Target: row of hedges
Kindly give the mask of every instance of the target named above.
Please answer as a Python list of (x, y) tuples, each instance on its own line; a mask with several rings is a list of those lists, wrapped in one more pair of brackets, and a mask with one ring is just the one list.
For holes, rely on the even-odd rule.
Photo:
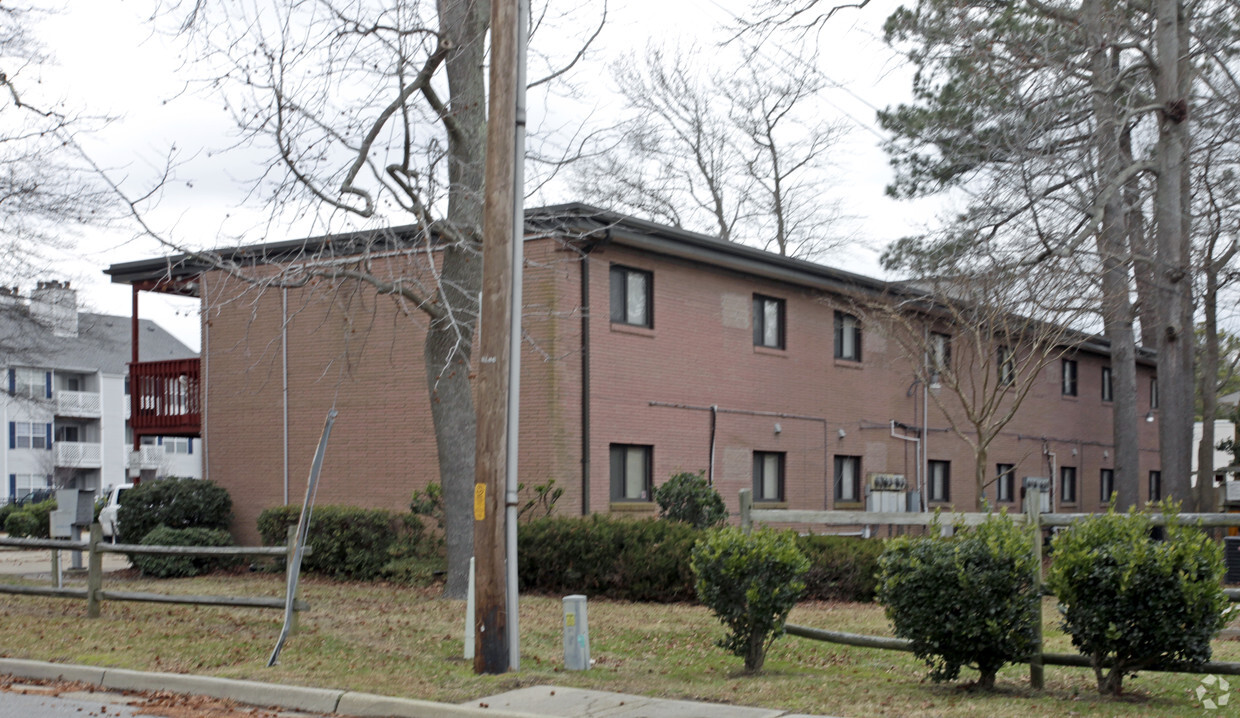
[[(684, 523), (651, 519), (631, 520), (597, 514), (582, 518), (545, 518), (521, 525), (518, 538), (519, 577), (521, 590), (557, 594), (576, 592), (634, 601), (682, 601), (694, 598), (694, 577), (689, 564), (693, 545), (706, 534)], [(883, 541), (833, 536), (797, 537), (798, 548), (809, 560), (804, 600), (872, 601), (876, 590), (877, 560), (882, 551)]]

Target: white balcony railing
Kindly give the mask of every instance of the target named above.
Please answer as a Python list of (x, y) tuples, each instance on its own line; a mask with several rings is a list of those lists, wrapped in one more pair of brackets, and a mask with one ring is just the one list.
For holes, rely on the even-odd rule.
[(62, 391), (56, 391), (56, 414), (62, 416), (99, 418), (102, 413), (101, 395), (96, 392)]
[(162, 464), (165, 454), (163, 447), (156, 445), (143, 445), (136, 451), (130, 451), (127, 456), (127, 468), (143, 470), (158, 469)]
[(89, 469), (94, 468), (102, 468), (102, 444), (94, 443), (59, 441), (54, 443), (55, 457), (55, 463), (56, 467)]

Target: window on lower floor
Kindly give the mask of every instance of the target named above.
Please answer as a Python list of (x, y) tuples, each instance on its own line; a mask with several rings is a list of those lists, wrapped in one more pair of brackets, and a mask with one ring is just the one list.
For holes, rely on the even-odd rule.
[(1011, 464), (997, 463), (996, 493), (998, 502), (1003, 503), (1012, 503), (1015, 499), (1015, 467)]
[(754, 328), (754, 345), (768, 348), (785, 349), (785, 300), (755, 294), (753, 298)]
[(950, 461), (929, 460), (928, 465), (928, 482), (929, 500), (935, 502), (945, 502), (950, 501)]
[(1102, 367), (1101, 372), (1101, 400), (1104, 402), (1113, 402), (1113, 380), (1111, 367)]
[(837, 455), (834, 460), (835, 478), (835, 498), (837, 502), (848, 503), (853, 503), (862, 501), (860, 477), (861, 477), (861, 456), (847, 456)]
[(1114, 469), (1100, 469), (1100, 499), (1103, 504), (1109, 503), (1112, 497), (1114, 490)]
[(1077, 476), (1075, 467), (1060, 467), (1060, 499), (1061, 503), (1074, 504), (1077, 500), (1077, 489), (1076, 480)]
[(1153, 470), (1149, 472), (1149, 481), (1148, 492), (1150, 501), (1157, 501), (1161, 499), (1161, 471), (1157, 470)]
[(645, 445), (612, 444), (610, 448), (611, 478), (611, 497), (613, 501), (650, 501), (652, 492), (652, 447)]
[(52, 487), (52, 477), (38, 474), (10, 474), (9, 479), (9, 490), (10, 496), (14, 499), (18, 499), (37, 489), (44, 489)]
[(1150, 395), (1150, 409), (1155, 410), (1159, 408), (1159, 396), (1157, 378), (1153, 376), (1150, 380), (1150, 387), (1149, 391)]
[(754, 501), (784, 501), (784, 452), (763, 452), (755, 451), (753, 455), (754, 471), (753, 477), (754, 485)]
[(185, 437), (162, 437), (162, 443), (165, 454), (183, 454), (187, 455), (193, 453), (193, 439)]

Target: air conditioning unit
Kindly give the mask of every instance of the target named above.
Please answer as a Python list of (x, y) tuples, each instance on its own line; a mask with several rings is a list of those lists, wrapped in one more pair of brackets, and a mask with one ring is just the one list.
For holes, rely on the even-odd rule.
[(901, 492), (908, 490), (908, 483), (905, 475), (895, 474), (870, 473), (867, 482), (868, 488), (872, 491), (897, 491)]

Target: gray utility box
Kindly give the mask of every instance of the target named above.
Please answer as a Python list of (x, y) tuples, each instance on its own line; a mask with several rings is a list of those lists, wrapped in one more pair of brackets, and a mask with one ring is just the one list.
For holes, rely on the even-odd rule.
[(75, 527), (80, 529), (88, 527), (93, 522), (95, 494), (94, 490), (62, 489), (56, 491), (57, 509), (50, 513), (50, 534), (52, 538), (75, 538)]
[(583, 595), (571, 595), (563, 598), (565, 670), (587, 670), (590, 666), (590, 654), (588, 634), (587, 597)]

